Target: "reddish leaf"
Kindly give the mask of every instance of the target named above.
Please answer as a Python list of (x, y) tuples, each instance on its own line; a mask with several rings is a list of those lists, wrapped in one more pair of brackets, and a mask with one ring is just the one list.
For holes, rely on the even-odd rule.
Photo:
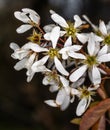
[(107, 110), (110, 109), (110, 98), (106, 99), (97, 104), (96, 106), (92, 107), (89, 109), (87, 111), (83, 116), (80, 124), (80, 130), (87, 130), (93, 126), (102, 116), (103, 115), (104, 115)]
[(100, 118), (101, 119), (96, 122), (98, 123), (94, 123), (96, 124), (92, 127), (92, 130), (105, 130), (105, 115), (104, 115)]

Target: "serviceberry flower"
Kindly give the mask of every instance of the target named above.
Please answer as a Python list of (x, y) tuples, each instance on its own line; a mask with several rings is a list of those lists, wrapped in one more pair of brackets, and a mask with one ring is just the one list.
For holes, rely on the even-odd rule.
[[(96, 40), (95, 38), (97, 37), (93, 34), (94, 33), (90, 34), (90, 37), (88, 42), (89, 42), (87, 46), (88, 54), (80, 54), (78, 58), (78, 59), (82, 59), (82, 63), (84, 64), (72, 73), (71, 74), (69, 78), (72, 82), (74, 82), (78, 80), (86, 71), (87, 69), (88, 71), (89, 77), (93, 84), (96, 85), (101, 83), (101, 77), (100, 70), (98, 66), (102, 63), (109, 62), (110, 60), (110, 53), (107, 53), (107, 46), (102, 46), (104, 47), (100, 48), (100, 43), (99, 45), (98, 40), (100, 40), (100, 39), (98, 36)], [(92, 38), (95, 37), (94, 39)]]
[[(16, 43), (10, 43), (10, 48), (14, 50), (14, 52), (11, 56), (13, 57), (11, 58), (17, 59), (19, 60), (14, 67), (15, 69), (19, 71), (20, 70), (24, 68), (28, 69), (27, 70), (27, 77), (28, 75), (27, 81), (29, 82), (32, 78), (34, 74), (34, 73), (31, 72), (31, 75), (28, 74), (31, 70), (32, 72), (31, 67), (36, 60), (38, 60), (39, 52), (43, 52), (47, 49), (45, 48), (43, 48), (38, 45), (31, 42), (29, 42), (27, 43), (20, 48)], [(44, 70), (43, 68), (42, 72)]]
[[(62, 74), (66, 76), (70, 75), (69, 74), (67, 71), (67, 69), (66, 71), (62, 64), (60, 60), (59, 59), (60, 57), (59, 50), (56, 48), (57, 44), (60, 34), (60, 27), (56, 26), (56, 28), (55, 26), (49, 36), (49, 38), (52, 44), (52, 45), (53, 46), (48, 49), (46, 49), (46, 56), (43, 57), (43, 59), (45, 59), (47, 61), (49, 59), (53, 60), (55, 64), (56, 69)], [(32, 67), (32, 69), (35, 73), (37, 68), (36, 66), (37, 62), (35, 62)], [(45, 34), (44, 37), (45, 39)]]
[[(79, 93), (78, 92), (76, 89), (70, 87), (69, 83), (69, 79), (68, 81), (65, 77), (61, 76), (58, 78), (60, 78), (59, 83), (59, 90), (56, 97), (56, 100), (51, 99), (49, 100), (45, 100), (45, 103), (53, 107), (60, 107), (60, 108), (63, 112), (68, 107), (71, 102), (72, 104), (75, 98), (75, 95)], [(72, 94), (71, 92), (72, 90)]]
[(77, 116), (81, 116), (86, 110), (89, 106), (92, 100), (92, 96), (96, 95), (95, 94), (95, 91), (99, 86), (91, 88), (92, 87), (88, 87), (88, 88), (84, 86), (81, 88), (80, 86), (77, 91), (79, 92), (77, 92), (77, 96), (78, 96), (80, 100), (76, 109), (76, 114)]
[(19, 20), (23, 22), (24, 24), (19, 27), (18, 27), (16, 31), (18, 32), (16, 33), (23, 33), (32, 28), (33, 27), (38, 27), (40, 23), (40, 18), (39, 14), (34, 11), (34, 10), (27, 8), (23, 8), (22, 11), (23, 12), (17, 11), (14, 12), (14, 16)]
[(64, 34), (69, 37), (72, 37), (74, 40), (75, 41), (77, 37), (78, 39), (81, 43), (86, 43), (88, 38), (85, 34), (81, 33), (79, 33), (81, 30), (81, 25), (85, 23), (86, 22), (82, 21), (78, 15), (74, 15), (74, 21), (76, 22), (72, 23), (73, 22), (67, 22), (63, 17), (58, 14), (54, 12), (51, 14), (51, 16), (52, 20), (63, 28), (64, 31), (61, 31), (61, 34), (64, 35)]

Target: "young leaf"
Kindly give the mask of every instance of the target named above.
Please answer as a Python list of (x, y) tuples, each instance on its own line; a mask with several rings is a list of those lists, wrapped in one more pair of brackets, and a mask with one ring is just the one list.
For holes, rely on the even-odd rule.
[(81, 118), (73, 118), (71, 121), (71, 123), (78, 125), (80, 124), (81, 120)]
[(104, 115), (107, 110), (110, 109), (110, 98), (106, 99), (102, 101), (95, 106), (90, 108), (83, 116), (80, 124), (80, 130), (87, 130), (93, 126), (102, 116), (103, 115)]

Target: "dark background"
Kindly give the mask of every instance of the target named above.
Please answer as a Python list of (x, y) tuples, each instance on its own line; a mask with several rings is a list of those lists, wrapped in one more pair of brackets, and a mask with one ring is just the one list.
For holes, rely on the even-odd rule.
[(42, 26), (46, 24), (52, 23), (52, 20), (50, 19), (49, 10), (52, 9), (54, 10), (66, 19), (73, 19), (73, 15), (76, 14), (80, 15), (85, 14), (96, 24), (98, 24), (99, 18), (103, 20), (107, 23), (110, 19), (110, 0), (0, 0), (0, 130), (78, 130), (78, 126), (71, 124), (70, 120), (75, 117), (75, 104), (70, 105), (68, 109), (63, 112), (55, 108), (52, 108), (44, 104), (44, 100), (48, 99), (54, 95), (48, 91), (48, 87), (42, 85), (41, 81), (43, 76), (36, 74), (31, 82), (27, 84), (26, 79), (25, 70), (19, 71), (20, 72), (15, 71), (13, 67), (17, 61), (11, 58), (11, 53), (13, 52), (9, 47), (10, 42), (15, 42), (22, 46), (27, 42), (26, 37), (29, 36), (30, 32), (27, 32), (23, 34), (17, 34), (15, 30), (19, 26), (23, 23), (15, 19), (13, 15), (14, 11), (19, 10), (26, 7), (33, 9), (38, 12), (41, 17), (41, 24)]

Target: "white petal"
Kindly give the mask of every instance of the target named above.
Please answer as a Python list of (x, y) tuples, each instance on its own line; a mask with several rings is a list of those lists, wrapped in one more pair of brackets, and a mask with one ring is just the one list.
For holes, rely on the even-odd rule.
[(45, 67), (44, 63), (45, 64), (46, 63), (49, 57), (47, 56), (44, 57), (38, 61), (35, 62), (32, 66), (32, 71), (35, 72), (41, 72), (49, 70)]
[(20, 25), (22, 26), (18, 27), (16, 31), (18, 32), (16, 33), (23, 33), (27, 31), (32, 28), (32, 25), (27, 24), (23, 24), (25, 25)]
[(69, 107), (70, 101), (70, 95), (66, 95), (64, 100), (61, 106), (60, 107), (63, 112), (65, 109), (67, 109), (68, 105)]
[(71, 89), (71, 94), (74, 95), (79, 95), (80, 93), (80, 91), (76, 89), (72, 88)]
[(64, 45), (64, 47), (71, 46), (72, 44), (71, 36), (69, 36)]
[(40, 20), (40, 17), (35, 15), (36, 14), (30, 14), (29, 16), (30, 18), (34, 23), (39, 24)]
[(69, 81), (65, 78), (62, 76), (60, 76), (61, 83), (62, 83), (64, 87), (68, 87), (69, 85)]
[(27, 57), (29, 55), (30, 51), (25, 50), (21, 49), (17, 50), (11, 55), (12, 58), (21, 60), (22, 59), (25, 57)]
[(92, 81), (94, 85), (97, 85), (101, 83), (101, 76), (100, 72), (96, 66), (93, 66), (92, 73), (92, 80), (94, 81)]
[(50, 32), (46, 32), (48, 33), (44, 34), (44, 38), (47, 40), (50, 40), (50, 37), (51, 33)]
[(110, 60), (110, 53), (102, 55), (97, 58), (99, 62), (109, 62)]
[(50, 25), (45, 25), (43, 28), (45, 32), (51, 32), (52, 30), (56, 25), (54, 24), (48, 24)]
[(36, 53), (34, 53), (31, 55), (30, 56), (25, 65), (25, 66), (28, 70), (32, 65), (35, 59), (36, 55)]
[(62, 27), (68, 28), (68, 25), (65, 19), (59, 15), (55, 13), (51, 15), (52, 20), (58, 24)]
[(55, 65), (58, 71), (62, 74), (66, 76), (70, 75), (69, 74), (65, 69), (61, 63), (56, 56), (54, 59)]
[[(30, 82), (32, 79), (35, 73), (36, 72), (31, 71), (33, 70), (28, 70), (26, 74), (27, 76), (27, 82)], [(32, 72), (29, 72), (30, 71)]]
[(108, 46), (106, 45), (104, 45), (98, 53), (98, 57), (99, 56), (106, 54), (108, 50)]
[(38, 15), (39, 17), (38, 13), (33, 10), (29, 8), (23, 8), (22, 11), (26, 13)]
[(10, 48), (14, 50), (20, 49), (20, 47), (15, 43), (10, 43)]
[(83, 54), (79, 53), (72, 52), (68, 52), (68, 55), (73, 58), (80, 59), (86, 59), (86, 58)]
[[(60, 31), (60, 35), (61, 37), (65, 35), (66, 33), (66, 31)], [(71, 36), (70, 35), (70, 37), (71, 37)]]
[(76, 35), (78, 39), (81, 43), (86, 43), (88, 39), (88, 36), (84, 34), (81, 34), (77, 33)]
[(58, 107), (54, 100), (45, 100), (44, 102), (50, 106), (54, 107)]
[(51, 85), (49, 89), (50, 92), (56, 92), (59, 88), (60, 87), (56, 84), (52, 85)]
[(83, 98), (83, 100), (82, 98), (78, 105), (76, 111), (76, 115), (79, 116), (80, 116), (84, 113), (87, 108), (86, 105), (87, 107), (87, 98)]
[(83, 77), (82, 77), (78, 80), (76, 82), (72, 83), (72, 87), (75, 88), (79, 87), (80, 86), (84, 83), (85, 79), (84, 75)]
[(57, 13), (53, 10), (49, 10), (50, 14), (54, 14)]
[(96, 45), (95, 47), (96, 41), (95, 43), (94, 36), (95, 36), (92, 32), (89, 36), (88, 45), (87, 46), (88, 52), (90, 55), (94, 55), (95, 50), (96, 48), (95, 49)]
[(48, 49), (46, 48), (44, 48), (40, 46), (37, 44), (30, 42), (26, 44), (21, 48), (23, 49), (30, 50), (30, 49), (36, 52), (41, 52), (48, 51)]
[(82, 66), (76, 70), (71, 74), (69, 78), (70, 80), (70, 81), (74, 82), (78, 80), (86, 71), (87, 69), (87, 65), (84, 65)]
[(29, 23), (27, 22), (31, 20), (27, 17), (29, 16), (26, 16), (26, 14), (19, 11), (15, 11), (14, 14), (15, 17), (19, 20), (25, 23)]
[(75, 24), (74, 25), (75, 28), (79, 27), (83, 22), (82, 21), (78, 15), (74, 15)]
[(51, 82), (49, 82), (49, 77), (47, 76), (45, 76), (42, 81), (43, 85), (47, 85)]
[(60, 35), (60, 27), (57, 26), (53, 28), (52, 31), (50, 35), (50, 39), (52, 42), (53, 48), (55, 48), (59, 37)]
[(92, 23), (86, 15), (83, 15), (83, 17), (92, 27), (95, 31), (98, 31), (98, 27)]
[(64, 89), (60, 89), (57, 95), (56, 99), (56, 103), (59, 105), (61, 105), (63, 102), (65, 98), (66, 94)]
[(18, 71), (24, 68), (25, 68), (25, 64), (27, 60), (27, 58), (24, 59), (20, 61), (15, 64), (14, 69), (16, 69)]
[(107, 29), (105, 24), (104, 21), (100, 21), (99, 28), (99, 29), (103, 35), (107, 35)]

